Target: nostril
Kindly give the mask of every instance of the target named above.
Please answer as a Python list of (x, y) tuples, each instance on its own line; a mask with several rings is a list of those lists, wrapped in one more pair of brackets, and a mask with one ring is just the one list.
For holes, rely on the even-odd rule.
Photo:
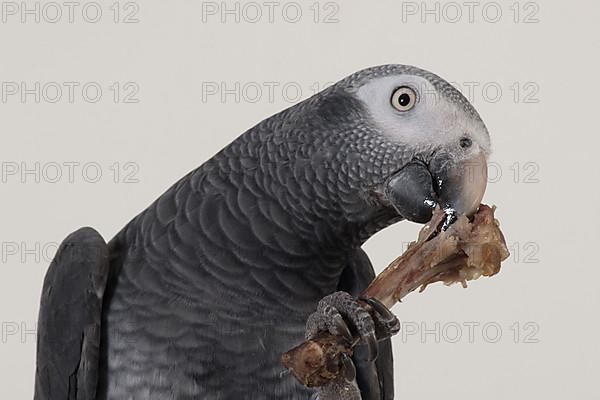
[(466, 137), (462, 138), (461, 138), (459, 143), (462, 148), (468, 148), (472, 146), (472, 141), (470, 138)]

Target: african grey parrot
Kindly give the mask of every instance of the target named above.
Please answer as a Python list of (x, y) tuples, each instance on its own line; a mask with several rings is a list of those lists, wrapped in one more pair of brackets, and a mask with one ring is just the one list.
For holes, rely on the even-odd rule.
[[(436, 75), (412, 66), (386, 65), (362, 70), (249, 129), (208, 161), (182, 178), (122, 229), (108, 244), (91, 228), (82, 228), (64, 239), (45, 277), (39, 315), (35, 398), (39, 400), (94, 399), (393, 399), (392, 353), (389, 336), (398, 331), (397, 319), (374, 299), (365, 299), (377, 311), (372, 317), (355, 297), (375, 278), (373, 268), (361, 245), (378, 230), (403, 219), (425, 224), (438, 204), (452, 213), (471, 213), (478, 207), (485, 189), (486, 161), (491, 147), (488, 132), (477, 112), (455, 88)], [(280, 364), (281, 353), (324, 330), (340, 335), (359, 334), (363, 347), (344, 363), (344, 376), (317, 390), (304, 387)]]

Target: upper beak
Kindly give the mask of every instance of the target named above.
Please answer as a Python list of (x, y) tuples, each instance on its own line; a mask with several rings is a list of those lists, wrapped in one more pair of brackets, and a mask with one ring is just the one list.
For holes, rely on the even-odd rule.
[(431, 218), (433, 210), (438, 205), (452, 214), (464, 214), (470, 216), (476, 212), (481, 202), (487, 186), (487, 162), (483, 153), (457, 161), (457, 160), (447, 155), (437, 155), (427, 164), (418, 160), (413, 160), (389, 178), (385, 185), (385, 196), (401, 216), (411, 221), (419, 223), (427, 223)]
[(441, 207), (445, 209), (453, 210), (458, 214), (463, 214), (470, 216), (476, 212), (483, 198), (487, 185), (487, 161), (483, 153), (477, 155), (457, 162), (441, 158), (432, 160), (429, 166), (431, 172), (434, 179), (434, 187)]

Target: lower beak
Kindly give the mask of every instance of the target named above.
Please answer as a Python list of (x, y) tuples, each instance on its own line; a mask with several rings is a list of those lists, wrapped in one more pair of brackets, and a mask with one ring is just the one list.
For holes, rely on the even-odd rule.
[(460, 161), (447, 156), (437, 156), (427, 164), (418, 160), (413, 160), (388, 179), (385, 186), (385, 196), (401, 216), (411, 221), (419, 223), (427, 223), (431, 218), (433, 210), (438, 205), (454, 214), (465, 214), (469, 216), (476, 212), (481, 202), (487, 186), (487, 162), (483, 153)]

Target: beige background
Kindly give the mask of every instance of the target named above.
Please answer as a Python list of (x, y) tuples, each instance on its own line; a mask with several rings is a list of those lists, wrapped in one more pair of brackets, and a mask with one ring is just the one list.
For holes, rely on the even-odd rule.
[[(115, 23), (110, 1), (98, 3), (103, 12), (99, 23), (86, 22), (82, 15), (83, 2), (74, 11), (72, 24), (65, 6), (61, 20), (51, 24), (57, 10), (40, 6), (40, 23), (27, 13), (25, 23), (6, 2), (0, 29), (0, 79), (4, 84), (0, 109), (2, 180), (0, 184), (1, 302), (0, 399), (26, 399), (32, 396), (35, 347), (34, 330), (42, 279), (57, 242), (82, 225), (92, 225), (108, 239), (182, 175), (197, 166), (254, 123), (292, 104), (299, 86), (302, 98), (309, 96), (314, 88), (376, 63), (402, 63), (418, 65), (457, 83), (477, 82), (473, 101), (492, 133), (494, 171), (484, 201), (495, 204), (513, 254), (498, 277), (474, 282), (469, 288), (434, 286), (421, 295), (414, 294), (393, 309), (405, 324), (405, 332), (394, 338), (397, 398), (523, 399), (599, 398), (596, 380), (600, 372), (598, 269), (598, 216), (589, 217), (598, 203), (598, 101), (599, 41), (597, 24), (600, 4), (593, 1), (518, 3), (519, 23), (515, 22), (514, 1), (479, 3), (469, 21), (469, 9), (459, 1), (463, 17), (455, 23), (457, 7), (439, 4), (439, 23), (434, 15), (406, 14), (422, 3), (338, 1), (337, 6), (320, 2), (318, 24), (310, 2), (301, 2), (302, 18), (295, 24), (284, 19), (282, 2), (274, 9), (273, 22), (269, 22), (268, 8), (261, 3), (262, 19), (252, 24), (257, 10), (239, 5), (239, 24), (231, 14), (223, 24), (220, 16), (204, 15), (201, 1), (138, 1), (137, 23)], [(418, 226), (406, 222), (385, 230), (368, 242), (366, 249), (379, 270), (400, 253), (402, 243), (414, 239)], [(219, 95), (205, 95), (212, 82), (232, 88), (240, 82), (239, 103), (231, 93), (222, 101)], [(81, 86), (94, 81), (102, 90), (102, 98), (94, 104), (82, 97)], [(33, 95), (9, 95), (23, 81), (30, 90), (40, 81), (40, 100), (37, 104)], [(138, 87), (137, 103), (124, 103), (123, 96)], [(121, 2), (119, 19), (137, 10)], [(78, 82), (71, 104), (65, 82)], [(54, 103), (54, 81), (63, 88), (63, 97)], [(71, 183), (66, 162), (78, 162)], [(334, 11), (338, 23), (323, 23), (323, 19)], [(286, 19), (295, 19), (294, 4), (286, 9)], [(39, 162), (39, 172), (22, 176), (23, 168), (34, 169)], [(503, 9), (500, 21), (491, 24), (497, 8)], [(121, 88), (119, 102), (113, 99), (115, 83)], [(127, 182), (126, 174), (133, 172), (138, 183)], [(95, 184), (95, 167), (101, 168), (102, 177)], [(273, 93), (270, 97), (267, 82), (277, 82)], [(87, 6), (86, 19), (94, 18), (94, 9)], [(53, 184), (59, 164), (63, 176)], [(538, 23), (523, 23), (527, 15)], [(256, 100), (256, 85), (264, 90)], [(498, 86), (503, 94), (495, 99)]]

